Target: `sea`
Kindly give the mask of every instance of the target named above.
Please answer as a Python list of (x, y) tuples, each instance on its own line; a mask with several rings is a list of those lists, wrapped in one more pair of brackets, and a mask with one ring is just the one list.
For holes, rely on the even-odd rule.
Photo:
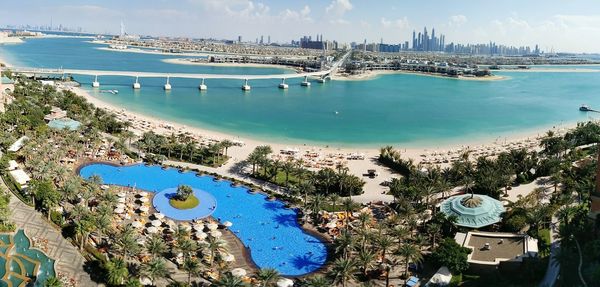
[[(600, 108), (600, 73), (578, 72), (561, 66), (565, 71), (525, 72), (493, 71), (507, 79), (496, 81), (473, 81), (408, 74), (382, 75), (370, 80), (352, 81), (329, 81), (321, 84), (313, 80), (310, 87), (300, 86), (302, 79), (288, 79), (289, 90), (278, 89), (279, 80), (250, 80), (251, 92), (241, 91), (242, 80), (206, 79), (208, 91), (198, 91), (199, 80), (171, 78), (172, 91), (164, 91), (165, 78), (140, 78), (141, 90), (131, 89), (135, 78), (111, 76), (100, 77), (101, 90), (118, 89), (118, 94), (102, 93), (90, 86), (94, 77), (74, 75), (75, 79), (95, 97), (124, 109), (196, 127), (264, 141), (297, 144), (315, 144), (344, 147), (366, 147), (375, 148), (385, 145), (408, 147), (428, 147), (484, 140), (496, 140), (524, 133), (542, 133), (549, 128), (564, 126), (597, 118), (599, 113), (578, 111), (581, 104), (586, 104), (593, 108)], [(0, 56), (14, 66), (27, 67), (174, 73), (203, 73), (247, 75), (293, 73), (290, 69), (244, 67), (220, 67), (173, 64), (162, 60), (187, 56), (127, 52), (103, 49), (106, 45), (94, 43), (88, 38), (51, 37), (31, 39), (16, 45), (0, 45)], [(586, 69), (600, 70), (600, 66), (585, 66)]]

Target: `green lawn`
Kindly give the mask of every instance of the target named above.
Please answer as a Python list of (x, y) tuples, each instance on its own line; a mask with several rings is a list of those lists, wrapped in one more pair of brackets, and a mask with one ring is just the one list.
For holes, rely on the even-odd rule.
[(191, 209), (199, 205), (199, 199), (192, 194), (184, 201), (182, 201), (174, 199), (170, 199), (169, 202), (172, 206), (178, 209), (182, 210)]

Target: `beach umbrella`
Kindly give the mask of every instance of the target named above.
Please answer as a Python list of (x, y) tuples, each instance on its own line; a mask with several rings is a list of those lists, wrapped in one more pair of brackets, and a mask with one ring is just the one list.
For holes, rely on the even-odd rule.
[(120, 214), (124, 213), (124, 209), (122, 208), (116, 208), (114, 211), (114, 213)]
[(119, 209), (119, 208), (121, 209), (125, 209), (126, 207), (126, 205), (122, 203), (120, 203), (116, 205), (116, 208)]
[(126, 193), (125, 192), (121, 192), (116, 195), (119, 197), (126, 197)]
[(156, 212), (153, 216), (157, 219), (162, 219), (164, 218), (164, 214), (163, 214), (159, 212), (157, 214)]
[(211, 230), (210, 235), (215, 238), (219, 238), (223, 235), (222, 234), (220, 231), (216, 230), (212, 231)]
[(141, 197), (145, 197), (149, 194), (146, 192), (140, 192), (137, 194)]
[(102, 185), (99, 187), (103, 190), (105, 190), (109, 189), (109, 186), (108, 185)]
[(155, 227), (153, 226), (148, 228), (145, 230), (149, 233), (154, 233), (158, 232), (158, 229)]
[(231, 274), (236, 277), (242, 277), (246, 276), (247, 273), (245, 269), (241, 268), (236, 268), (231, 270)]
[(137, 242), (138, 244), (143, 246), (144, 244), (145, 246), (146, 240), (143, 238), (141, 238), (137, 240)]
[(222, 257), (223, 261), (227, 262), (231, 262), (235, 261), (235, 259), (234, 255), (230, 254), (226, 254)]
[(286, 278), (282, 278), (278, 280), (276, 284), (277, 286), (278, 287), (292, 287), (294, 285), (294, 281), (290, 279)]
[(117, 199), (117, 202), (121, 203), (125, 203), (126, 201), (126, 199), (122, 197), (121, 197)]
[(181, 227), (187, 231), (190, 231), (192, 229), (190, 225), (185, 223), (180, 224)]
[(149, 201), (150, 200), (146, 197), (143, 197), (139, 199), (139, 201), (144, 202), (144, 203)]
[(167, 221), (166, 219), (166, 224), (172, 228), (176, 227), (176, 224), (173, 220), (169, 219)]
[(226, 227), (230, 227), (234, 224), (233, 223), (229, 221), (226, 221), (222, 224)]
[(214, 223), (209, 223), (211, 224), (207, 224), (206, 227), (210, 230), (214, 230), (218, 229), (218, 225)]
[(330, 229), (334, 228), (338, 227), (337, 226), (336, 222), (332, 222), (334, 221), (328, 223), (328, 225), (327, 223), (325, 227)]
[(202, 231), (204, 228), (204, 224), (200, 223), (197, 223), (193, 225), (194, 230), (198, 231)]
[(153, 220), (151, 223), (152, 226), (156, 226), (157, 227), (162, 225), (162, 221), (158, 220)]
[(150, 207), (144, 206), (142, 206), (138, 209), (143, 212), (148, 212), (149, 208)]
[(207, 238), (208, 235), (206, 233), (202, 232), (198, 231), (200, 232), (196, 232), (195, 235), (198, 239), (203, 239)]
[(139, 221), (133, 221), (131, 224), (131, 226), (135, 228), (139, 228), (142, 227), (143, 224)]

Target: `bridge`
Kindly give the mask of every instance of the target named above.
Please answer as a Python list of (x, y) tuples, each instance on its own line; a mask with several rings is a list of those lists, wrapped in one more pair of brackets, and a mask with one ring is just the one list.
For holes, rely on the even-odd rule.
[(183, 73), (167, 73), (149, 72), (127, 71), (91, 70), (67, 69), (49, 69), (25, 67), (19, 67), (11, 68), (12, 72), (35, 76), (38, 75), (80, 75), (95, 76), (92, 86), (96, 88), (100, 86), (99, 77), (106, 76), (119, 76), (136, 78), (132, 86), (136, 89), (142, 88), (138, 78), (165, 78), (166, 82), (164, 86), (164, 90), (170, 90), (171, 86), (169, 82), (169, 78), (174, 78), (197, 79), (202, 81), (198, 88), (205, 91), (207, 87), (204, 80), (209, 79), (235, 79), (245, 81), (241, 89), (250, 91), (249, 80), (281, 79), (282, 81), (278, 88), (286, 89), (288, 86), (284, 81), (292, 78), (305, 78), (301, 86), (309, 86), (308, 77), (317, 77), (319, 82), (324, 82), (326, 78), (336, 71), (341, 65), (347, 59), (351, 52), (349, 50), (341, 59), (337, 61), (326, 70), (313, 72), (263, 75), (243, 75), (221, 74), (205, 74)]

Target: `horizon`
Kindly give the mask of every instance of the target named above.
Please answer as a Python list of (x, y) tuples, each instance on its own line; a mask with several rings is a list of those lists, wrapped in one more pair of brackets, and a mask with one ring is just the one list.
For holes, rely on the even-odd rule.
[[(272, 0), (257, 1), (241, 0), (191, 0), (143, 2), (139, 0), (122, 3), (111, 0), (100, 3), (93, 1), (64, 1), (59, 5), (40, 0), (34, 0), (27, 3), (12, 2), (4, 4), (4, 9), (0, 13), (0, 26), (20, 26), (24, 25), (81, 28), (86, 32), (100, 34), (119, 34), (121, 20), (125, 25), (127, 33), (156, 36), (223, 39), (236, 39), (241, 35), (244, 42), (253, 42), (257, 39), (271, 37), (271, 42), (288, 43), (293, 40), (297, 41), (303, 36), (315, 36), (320, 33), (325, 40), (334, 40), (344, 43), (356, 42), (383, 43), (397, 44), (412, 40), (412, 32), (435, 28), (436, 33), (446, 35), (446, 43), (475, 44), (495, 43), (510, 46), (539, 46), (541, 50), (548, 52), (599, 53), (600, 40), (591, 36), (600, 31), (600, 14), (594, 14), (592, 7), (600, 8), (600, 4), (590, 0), (581, 0), (566, 4), (557, 1), (532, 1), (524, 3), (514, 0), (507, 0), (501, 6), (484, 3), (435, 3), (431, 0), (423, 2), (394, 3), (390, 0), (381, 2), (375, 8), (366, 1), (352, 0), (331, 0), (323, 2), (312, 0), (284, 3)], [(167, 15), (158, 21), (154, 18), (158, 15)], [(197, 29), (209, 25), (210, 29)]]

